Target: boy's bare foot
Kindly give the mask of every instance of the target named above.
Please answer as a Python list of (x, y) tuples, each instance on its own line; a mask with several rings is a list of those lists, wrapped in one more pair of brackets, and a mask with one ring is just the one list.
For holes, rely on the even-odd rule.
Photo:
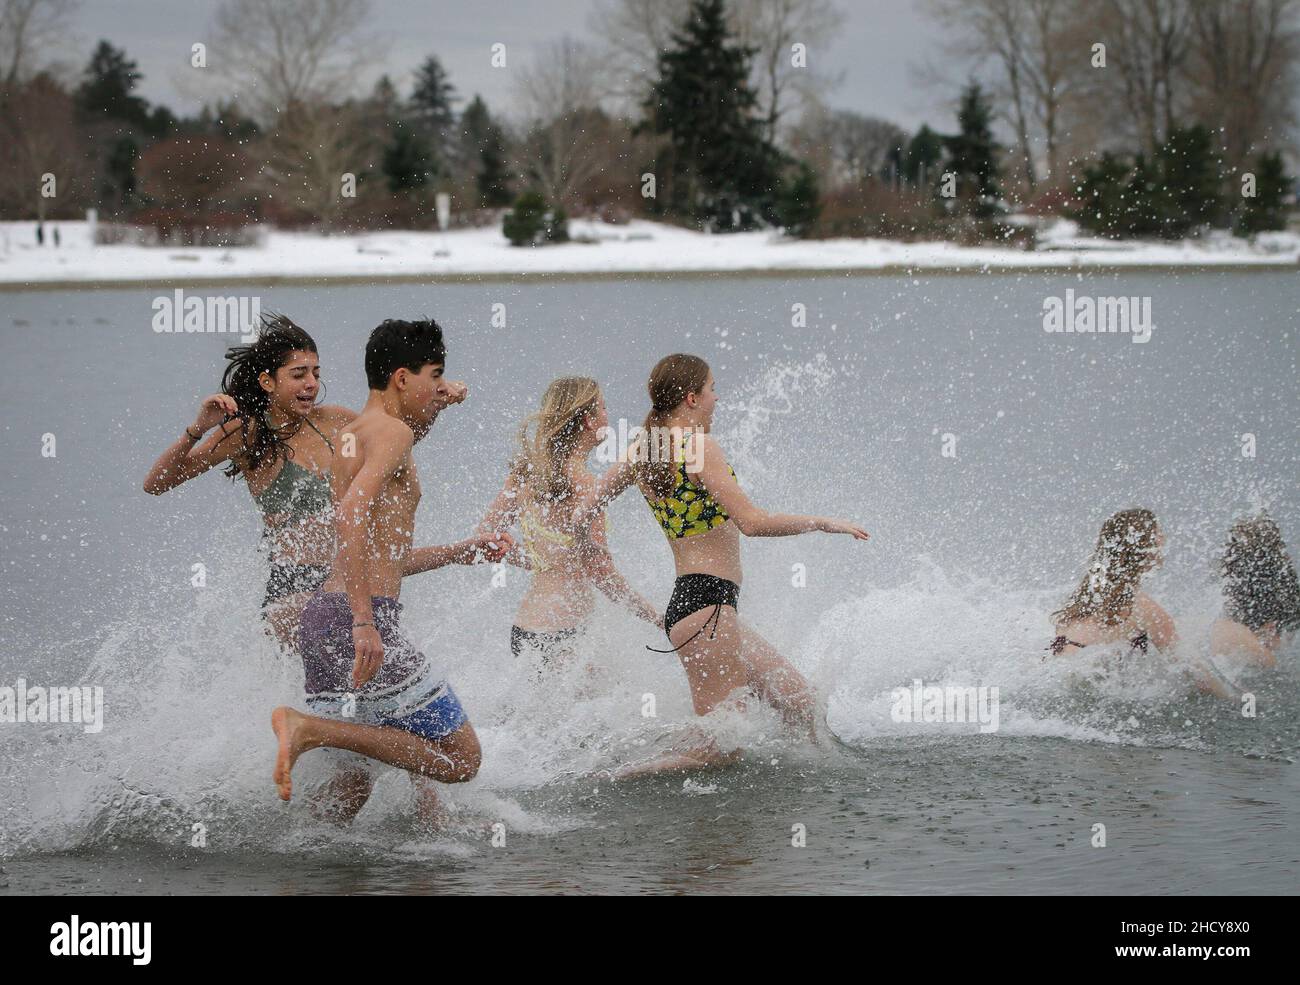
[(271, 725), (278, 739), (278, 751), (273, 777), (281, 799), (288, 802), (291, 798), (292, 790), (291, 771), (302, 749), (297, 737), (305, 716), (287, 706), (280, 706), (273, 711)]

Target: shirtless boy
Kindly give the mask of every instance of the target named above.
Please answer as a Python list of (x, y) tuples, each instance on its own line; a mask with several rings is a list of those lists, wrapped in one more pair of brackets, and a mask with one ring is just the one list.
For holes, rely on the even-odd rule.
[[(443, 378), (445, 351), (441, 328), (433, 321), (387, 321), (372, 332), (364, 356), (370, 395), (361, 414), (340, 431), (330, 476), (336, 509), (338, 552), (330, 577), (307, 604), (301, 616), (299, 647), (306, 673), (309, 715), (282, 705), (272, 713), (272, 726), (280, 743), (273, 777), (283, 800), (291, 799), (293, 763), (306, 750), (324, 747), (346, 750), (411, 772), (420, 793), (422, 814), (437, 808), (432, 780), (454, 784), (474, 778), (480, 766), (480, 743), (455, 694), (434, 662), (418, 651), (400, 632), (400, 579), (447, 564), (500, 560), (510, 546), (509, 536), (475, 537), (450, 545), (412, 549), (412, 532), (420, 488), (412, 451), (445, 406), (464, 398), (463, 390)], [(366, 802), (373, 784), (368, 769), (354, 767), (338, 772), (329, 785), (338, 819), (350, 820)]]

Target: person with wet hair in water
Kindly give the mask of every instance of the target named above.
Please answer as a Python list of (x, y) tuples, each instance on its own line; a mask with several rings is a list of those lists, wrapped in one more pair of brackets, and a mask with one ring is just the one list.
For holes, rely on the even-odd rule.
[(1083, 579), (1063, 608), (1051, 614), (1057, 635), (1045, 649), (1055, 656), (1067, 655), (1085, 647), (1103, 644), (1128, 643), (1129, 653), (1146, 653), (1149, 644), (1166, 653), (1177, 640), (1173, 621), (1162, 607), (1141, 591), (1141, 581), (1148, 572), (1163, 563), (1164, 535), (1150, 509), (1132, 508), (1115, 513), (1104, 522)]
[(537, 668), (561, 666), (571, 658), (594, 610), (594, 588), (642, 619), (662, 628), (663, 618), (648, 601), (634, 591), (616, 567), (607, 547), (605, 517), (598, 517), (582, 537), (567, 531), (568, 518), (581, 497), (593, 495), (597, 479), (588, 470), (586, 461), (601, 440), (609, 419), (601, 390), (595, 379), (579, 376), (555, 378), (543, 393), (540, 408), (523, 421), (518, 436), (519, 451), (511, 462), (504, 483), (477, 530), (483, 535), (520, 528), (522, 551), (509, 558), (533, 575), (510, 628), (512, 655), (536, 662)]
[(224, 463), (230, 479), (242, 478), (262, 516), (270, 564), (262, 608), (264, 618), (280, 643), (291, 649), (303, 604), (327, 577), (334, 550), (333, 512), (328, 472), (340, 429), (356, 416), (346, 407), (316, 403), (323, 390), (316, 342), (305, 330), (283, 315), (266, 314), (255, 342), (229, 348), (220, 392), (202, 399), (196, 418), (152, 466), (144, 481), (144, 491), (158, 496)]
[(1211, 654), (1216, 657), (1227, 656), (1247, 666), (1274, 668), (1278, 650), (1288, 642), (1300, 626), (1300, 582), (1277, 523), (1264, 515), (1237, 521), (1230, 530), (1219, 564), (1224, 602), (1223, 612), (1211, 627), (1210, 638)]
[[(711, 430), (718, 397), (713, 373), (704, 358), (680, 352), (661, 359), (652, 370), (647, 385), (651, 406), (643, 428), (650, 441), (634, 459), (612, 467), (599, 482), (593, 498), (579, 510), (576, 527), (583, 531), (590, 529), (592, 516), (632, 485), (636, 485), (670, 546), (676, 577), (663, 621), (670, 646), (658, 651), (676, 655), (686, 675), (696, 715), (744, 710), (746, 693), (759, 697), (773, 707), (791, 728), (811, 738), (816, 734), (813, 690), (794, 666), (737, 614), (742, 582), (741, 537), (787, 537), (817, 532), (846, 535), (865, 542), (870, 535), (856, 523), (823, 516), (769, 512), (748, 498)], [(732, 760), (737, 753), (722, 751), (714, 739), (696, 730), (686, 745), (652, 761), (621, 768), (617, 777), (703, 767)]]

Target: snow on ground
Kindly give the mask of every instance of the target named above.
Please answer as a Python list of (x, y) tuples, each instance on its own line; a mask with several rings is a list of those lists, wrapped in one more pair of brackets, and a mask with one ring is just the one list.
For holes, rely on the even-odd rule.
[[(596, 240), (536, 248), (512, 248), (496, 227), (439, 233), (420, 231), (376, 232), (333, 236), (267, 230), (261, 246), (238, 248), (145, 247), (129, 245), (93, 246), (86, 222), (47, 223), (45, 247), (36, 246), (34, 222), (0, 222), (0, 284), (103, 282), (213, 282), (265, 278), (311, 279), (464, 276), (522, 276), (626, 273), (913, 269), (924, 270), (1160, 265), (1279, 265), (1300, 263), (1300, 234), (1268, 233), (1251, 242), (1225, 234), (1176, 243), (1118, 243), (1081, 236), (1074, 222), (1057, 221), (1040, 234), (1039, 249), (968, 248), (942, 242), (909, 243), (864, 239), (790, 241), (770, 232), (708, 235), (645, 220), (616, 225), (573, 220), (570, 235)], [(51, 246), (55, 226), (60, 230), (61, 246)]]

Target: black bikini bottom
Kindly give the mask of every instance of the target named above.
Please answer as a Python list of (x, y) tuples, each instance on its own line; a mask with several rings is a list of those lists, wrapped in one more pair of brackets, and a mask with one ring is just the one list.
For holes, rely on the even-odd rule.
[(725, 605), (737, 608), (740, 586), (731, 581), (710, 575), (697, 573), (680, 576), (676, 580), (665, 614), (665, 634), (669, 633), (674, 624), (695, 612), (712, 605), (715, 611), (711, 619), (715, 623), (720, 614), (720, 607)]
[(579, 632), (577, 627), (545, 631), (537, 631), (524, 629), (516, 625), (511, 625), (510, 642), (512, 654), (516, 657), (520, 656), (525, 647), (539, 654), (543, 662), (547, 662), (553, 657), (563, 657), (571, 655)]
[(328, 578), (330, 571), (329, 566), (273, 563), (270, 569), (264, 600), (262, 605), (264, 609), (276, 602), (291, 595), (302, 593), (314, 593)]

